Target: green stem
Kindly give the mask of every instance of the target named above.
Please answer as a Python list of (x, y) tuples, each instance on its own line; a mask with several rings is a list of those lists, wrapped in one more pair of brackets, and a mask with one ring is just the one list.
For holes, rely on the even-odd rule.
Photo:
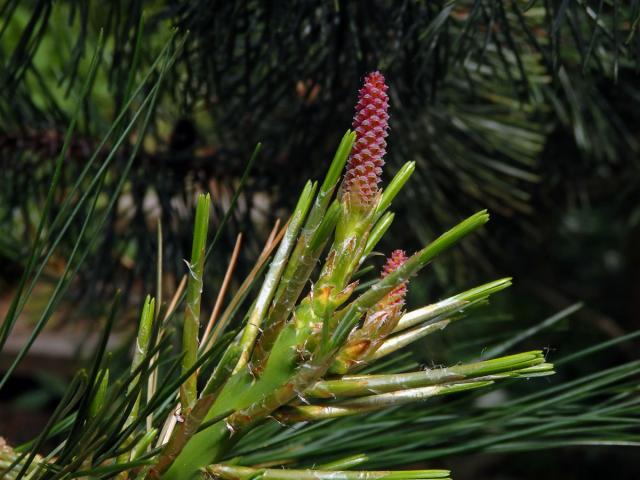
[[(149, 349), (151, 332), (152, 332), (155, 315), (155, 300), (148, 295), (145, 300), (143, 310), (141, 315), (139, 327), (131, 369), (131, 373), (137, 370), (145, 359)], [(141, 400), (141, 393), (138, 393), (124, 426), (125, 428), (130, 425), (137, 419)], [(141, 375), (137, 374), (127, 388), (127, 395), (131, 395), (134, 390), (140, 388), (139, 382), (141, 382)], [(131, 460), (131, 452), (126, 452), (118, 456), (118, 463), (125, 463)], [(120, 478), (127, 478), (124, 472), (120, 474)], [(132, 435), (128, 440), (132, 441)]]
[(329, 208), (330, 202), (349, 154), (355, 140), (355, 132), (348, 131), (343, 137), (309, 214), (307, 220), (275, 293), (273, 304), (265, 324), (265, 331), (258, 343), (254, 357), (254, 362), (258, 370), (265, 363), (270, 349), (278, 335), (280, 330), (288, 319), (296, 304), (315, 267), (325, 245), (333, 229), (327, 227), (332, 227), (339, 214), (339, 205)]
[(335, 404), (325, 405), (307, 405), (287, 407), (276, 413), (275, 417), (280, 421), (286, 423), (295, 423), (309, 421), (316, 421), (333, 418), (337, 418), (365, 413), (426, 400), (436, 396), (444, 395), (488, 386), (494, 383), (491, 379), (490, 381), (467, 382), (462, 383), (431, 386), (397, 391), (375, 395), (371, 395)]
[(316, 189), (316, 184), (308, 181), (301, 195), (289, 222), (286, 232), (272, 261), (268, 272), (264, 279), (263, 283), (240, 340), (240, 356), (233, 373), (237, 372), (247, 364), (253, 347), (265, 315), (286, 265), (292, 249), (307, 214)]
[(508, 372), (520, 372), (528, 368), (544, 364), (544, 356), (542, 351), (533, 351), (506, 357), (463, 365), (457, 365), (445, 368), (429, 369), (416, 372), (374, 375), (357, 375), (347, 376), (334, 380), (321, 380), (305, 391), (305, 398), (322, 398), (351, 397), (383, 393), (400, 390), (446, 383), (484, 376)]
[(360, 359), (366, 363), (371, 363), (399, 350), (412, 343), (426, 336), (444, 329), (451, 323), (452, 319), (447, 319), (433, 323), (421, 326), (401, 333), (384, 340), (380, 346), (366, 358)]
[(467, 306), (472, 302), (485, 299), (491, 295), (508, 287), (511, 285), (511, 278), (504, 278), (478, 286), (438, 302), (404, 314), (400, 319), (393, 332), (398, 332), (436, 318), (444, 314), (456, 311)]
[(437, 479), (448, 480), (450, 472), (446, 470), (420, 470), (391, 472), (393, 471), (346, 471), (324, 470), (268, 469), (260, 469), (231, 465), (218, 464), (208, 467), (205, 471), (223, 480), (251, 480), (255, 479), (266, 480), (375, 480), (379, 479), (396, 480), (422, 480)]
[(362, 464), (367, 462), (369, 459), (366, 455), (362, 454), (357, 454), (324, 464), (318, 465), (319, 470), (326, 470), (335, 471), (347, 469), (351, 469)]
[[(200, 313), (205, 255), (205, 251), (209, 220), (210, 196), (201, 194), (198, 198), (196, 212), (193, 243), (190, 264), (188, 265), (189, 273), (187, 288), (183, 330), (182, 369), (183, 373), (191, 369), (197, 359), (199, 341), (198, 340), (200, 321)], [(184, 383), (180, 389), (180, 394), (183, 410), (187, 411), (193, 406), (197, 397), (197, 372), (194, 372)]]
[[(141, 316), (138, 334), (136, 340), (135, 348), (131, 371), (135, 371), (139, 367), (146, 357), (149, 349), (150, 341), (150, 337), (153, 327), (155, 316), (155, 300), (148, 295), (146, 298)], [(140, 400), (140, 395), (139, 395), (130, 414), (131, 421), (136, 418), (138, 413)], [(127, 392), (130, 393), (139, 379), (138, 375), (134, 384), (130, 385)]]

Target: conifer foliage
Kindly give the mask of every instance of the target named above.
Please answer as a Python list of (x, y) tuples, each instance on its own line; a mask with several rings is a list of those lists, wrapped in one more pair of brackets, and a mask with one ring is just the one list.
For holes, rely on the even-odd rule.
[[(510, 277), (496, 280), (467, 289), (415, 309), (407, 298), (424, 278), (432, 278), (431, 262), (441, 253), (464, 255), (465, 261), (491, 262), (485, 249), (464, 252), (483, 230), (495, 245), (502, 243), (483, 227), (490, 217), (483, 207), (504, 218), (531, 211), (532, 191), (566, 168), (580, 188), (575, 197), (589, 199), (588, 171), (616, 178), (620, 158), (633, 158), (640, 150), (630, 126), (637, 117), (638, 2), (383, 1), (365, 2), (248, 2), (192, 1), (36, 2), (35, 7), (11, 0), (0, 7), (1, 94), (0, 99), (0, 254), (20, 271), (0, 327), (0, 352), (6, 347), (25, 311), (34, 305), (31, 331), (0, 377), (2, 391), (70, 293), (99, 290), (91, 309), (91, 329), (99, 338), (84, 368), (76, 374), (43, 430), (25, 445), (9, 445), (0, 437), (0, 478), (239, 479), (450, 479), (457, 473), (442, 469), (444, 457), (474, 452), (523, 452), (568, 446), (640, 446), (637, 386), (640, 361), (634, 360), (593, 372), (581, 361), (640, 337), (637, 331), (548, 362), (543, 350), (509, 351), (538, 331), (533, 327), (509, 339), (501, 327), (495, 336), (478, 338), (463, 330), (465, 354), (447, 363), (424, 345), (511, 284)], [(288, 222), (276, 225), (260, 251), (254, 196), (262, 192), (277, 205), (291, 204)], [(132, 284), (144, 288), (131, 345), (111, 346), (113, 327), (130, 317)], [(552, 136), (560, 134), (574, 162), (542, 161)], [(572, 380), (537, 379), (569, 367), (585, 373)], [(45, 277), (54, 284), (43, 303), (33, 299)], [(133, 269), (123, 283), (110, 281), (118, 265)], [(328, 161), (351, 116), (358, 82), (360, 89), (351, 126)], [(619, 177), (632, 183), (640, 171), (634, 166)], [(629, 205), (636, 190), (617, 187)], [(321, 181), (308, 181), (298, 195), (300, 173)], [(254, 263), (234, 270), (239, 254)], [(415, 254), (402, 240), (423, 241)], [(379, 274), (379, 249), (389, 253)], [(478, 396), (500, 388), (492, 401)], [(439, 262), (439, 279), (451, 279)], [(166, 282), (172, 272), (184, 282)], [(211, 271), (227, 273), (213, 282)], [(125, 288), (108, 301), (117, 284)]]
[[(366, 370), (392, 357), (404, 347), (446, 327), (464, 311), (510, 284), (506, 279), (484, 285), (416, 311), (402, 312), (408, 281), (437, 256), (485, 224), (489, 218), (485, 210), (472, 215), (411, 256), (398, 249), (390, 254), (380, 277), (362, 286), (357, 278), (389, 225), (391, 203), (414, 172), (414, 165), (408, 162), (385, 188), (379, 187), (387, 130), (387, 104), (385, 78), (377, 71), (365, 77), (354, 122), (356, 129), (345, 134), (322, 183), (308, 181), (287, 224), (272, 242), (278, 243), (255, 298), (245, 314), (235, 313), (236, 320), (214, 317), (204, 330), (200, 323), (210, 210), (209, 195), (198, 198), (183, 315), (177, 315), (175, 324), (181, 332), (180, 355), (171, 354), (169, 312), (157, 314), (156, 300), (148, 296), (143, 306), (130, 372), (117, 379), (110, 371), (103, 342), (89, 374), (81, 373), (48, 428), (30, 445), (14, 451), (5, 446), (1, 452), (4, 478), (60, 478), (109, 474), (124, 478), (196, 479), (208, 474), (221, 479), (413, 478), (418, 479), (449, 478), (449, 471), (434, 469), (394, 472), (386, 470), (358, 470), (356, 461), (303, 469), (276, 469), (232, 461), (239, 441), (267, 423), (287, 428), (359, 415), (365, 418), (372, 413), (459, 392), (485, 388), (502, 379), (553, 374), (553, 369), (539, 350), (446, 368), (371, 374)], [(36, 455), (44, 440), (51, 437), (63, 439), (59, 447), (43, 458)], [(337, 190), (346, 165), (342, 191)]]

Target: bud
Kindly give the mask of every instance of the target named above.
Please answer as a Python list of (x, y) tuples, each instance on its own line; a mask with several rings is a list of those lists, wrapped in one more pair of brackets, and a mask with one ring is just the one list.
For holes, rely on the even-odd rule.
[(388, 88), (383, 75), (376, 71), (368, 74), (365, 78), (363, 87), (359, 90), (359, 100), (357, 104), (352, 126), (356, 134), (356, 139), (350, 156), (348, 160), (344, 183), (344, 195), (347, 195), (352, 202), (366, 206), (372, 205), (378, 196), (379, 190), (378, 185), (381, 179), (382, 169), (384, 162), (383, 158), (386, 152), (386, 138), (388, 134), (388, 96), (386, 92)]
[[(407, 282), (405, 281), (399, 285), (376, 304), (376, 305), (368, 314), (363, 326), (363, 330), (370, 330), (372, 335), (377, 338), (385, 337), (392, 332), (400, 317), (402, 309), (404, 305), (407, 288)], [(383, 278), (393, 272), (406, 262), (408, 258), (406, 254), (403, 250), (397, 249), (392, 252), (382, 270), (381, 277)]]
[[(347, 373), (353, 366), (366, 361), (369, 356), (373, 354), (393, 331), (402, 315), (407, 288), (407, 281), (400, 284), (379, 301), (376, 305), (367, 312), (366, 317), (361, 327), (351, 333), (345, 345), (337, 357), (331, 369), (333, 373)], [(397, 269), (407, 261), (408, 257), (403, 250), (394, 250), (388, 258), (386, 263), (382, 270), (381, 277), (385, 277)]]
[[(404, 306), (404, 301), (407, 290), (407, 281), (402, 283), (383, 298), (378, 304), (379, 308), (387, 308), (392, 307), (400, 309)], [(396, 270), (409, 259), (402, 249), (397, 249), (392, 252), (383, 269), (381, 276), (383, 278)]]

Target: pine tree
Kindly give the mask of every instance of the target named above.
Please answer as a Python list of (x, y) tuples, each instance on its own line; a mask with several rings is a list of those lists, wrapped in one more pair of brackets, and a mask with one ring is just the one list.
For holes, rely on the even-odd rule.
[[(388, 96), (383, 76), (377, 71), (365, 77), (352, 128), (344, 135), (322, 183), (307, 181), (287, 224), (271, 238), (254, 271), (264, 271), (244, 281), (261, 283), (251, 303), (243, 302), (246, 291), (240, 288), (222, 316), (211, 315), (208, 324), (200, 326), (205, 262), (210, 253), (209, 236), (210, 196), (198, 195), (186, 290), (176, 293), (167, 310), (148, 295), (142, 308), (129, 371), (115, 373), (108, 363), (107, 342), (119, 308), (116, 298), (89, 368), (78, 373), (44, 431), (33, 441), (16, 449), (0, 444), (0, 462), (4, 478), (144, 478), (189, 479), (207, 475), (222, 479), (328, 479), (332, 478), (447, 479), (451, 472), (441, 469), (389, 471), (390, 467), (443, 455), (503, 445), (522, 438), (528, 448), (549, 435), (570, 435), (574, 442), (589, 438), (591, 421), (600, 424), (597, 434), (633, 437), (633, 427), (619, 423), (619, 414), (634, 417), (638, 400), (628, 398), (639, 366), (635, 361), (496, 406), (473, 419), (459, 401), (446, 401), (429, 410), (401, 407), (471, 390), (487, 389), (507, 380), (552, 375), (553, 367), (539, 350), (436, 368), (417, 368), (407, 355), (397, 354), (407, 345), (440, 331), (511, 284), (509, 279), (496, 280), (407, 313), (402, 311), (409, 280), (437, 256), (483, 226), (490, 218), (484, 210), (467, 218), (410, 256), (399, 250), (390, 255), (380, 275), (365, 282), (370, 256), (393, 221), (392, 205), (414, 173), (415, 165), (409, 161), (383, 189), (381, 183), (388, 125)], [(24, 301), (18, 295), (2, 327), (1, 343), (5, 343)], [(474, 436), (485, 425), (500, 423), (505, 432)], [(410, 427), (431, 420), (438, 426), (427, 435)], [(568, 363), (610, 345), (604, 344), (563, 360)], [(596, 397), (599, 402), (575, 415), (571, 410)], [(41, 457), (44, 442), (60, 442)], [(177, 304), (183, 304), (183, 315), (177, 315)], [(3, 386), (11, 370), (0, 381)]]
[[(101, 318), (116, 286), (135, 300), (141, 274), (145, 291), (157, 290), (141, 304), (137, 337), (130, 354), (110, 359), (105, 345), (115, 324), (131, 309), (116, 296), (101, 329), (102, 340), (86, 370), (78, 373), (42, 434), (27, 444), (11, 447), (0, 441), (0, 467), (8, 478), (128, 477), (166, 474), (178, 479), (204, 468), (210, 475), (232, 478), (449, 478), (447, 470), (388, 471), (421, 462), (438, 469), (446, 456), (474, 452), (521, 452), (575, 445), (637, 446), (637, 360), (594, 371), (587, 360), (639, 337), (633, 332), (554, 360), (554, 367), (589, 372), (548, 385), (536, 382), (533, 392), (509, 379), (549, 375), (553, 368), (538, 350), (502, 357), (517, 343), (533, 335), (538, 327), (507, 337), (502, 330), (481, 338), (483, 355), (472, 337), (478, 318), (465, 324), (465, 345), (454, 345), (449, 368), (427, 367), (401, 347), (460, 321), (510, 284), (510, 279), (497, 280), (404, 313), (404, 289), (426, 303), (419, 281), (437, 276), (447, 289), (469, 284), (469, 263), (514, 265), (520, 256), (507, 254), (513, 226), (482, 237), (483, 212), (439, 236), (457, 220), (487, 205), (498, 219), (523, 218), (516, 226), (537, 233), (534, 189), (559, 190), (558, 210), (574, 196), (587, 199), (599, 193), (587, 180), (597, 171), (632, 219), (636, 189), (619, 188), (637, 182), (637, 168), (620, 160), (636, 156), (638, 5), (619, 2), (379, 2), (299, 2), (292, 7), (266, 2), (37, 2), (34, 6), (11, 0), (0, 7), (0, 49), (4, 67), (0, 73), (1, 253), (22, 275), (5, 276), (15, 293), (0, 328), (1, 351), (44, 277), (53, 278), (53, 291), (37, 309), (30, 337), (0, 379), (1, 391), (66, 298), (93, 293), (93, 301), (75, 305)], [(322, 184), (308, 182), (299, 198), (300, 177), (318, 178), (348, 122), (363, 71), (383, 70), (391, 87), (384, 90), (369, 76), (361, 104), (380, 109), (375, 120), (356, 116)], [(478, 232), (450, 252), (463, 262), (434, 264), (436, 274), (407, 278), (435, 253), (476, 228)], [(382, 278), (374, 274), (375, 250), (411, 249), (418, 239), (428, 247), (406, 260), (393, 254)], [(476, 396), (496, 388), (521, 395), (485, 408)], [(293, 212), (286, 226), (276, 225), (263, 248), (259, 243), (273, 216)], [(263, 191), (272, 205), (287, 206), (265, 215), (260, 210)], [(294, 381), (296, 395), (276, 389), (283, 378)], [(384, 137), (387, 100), (391, 105), (389, 146)], [(448, 364), (429, 350), (428, 361)], [(571, 175), (570, 189), (556, 180)], [(378, 129), (370, 139), (364, 121)], [(576, 308), (571, 308), (548, 320), (555, 322)], [(344, 184), (337, 181), (348, 162)]]

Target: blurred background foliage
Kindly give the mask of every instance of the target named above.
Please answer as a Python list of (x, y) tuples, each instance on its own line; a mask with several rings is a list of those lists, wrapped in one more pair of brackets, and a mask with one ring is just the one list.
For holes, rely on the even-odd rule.
[[(90, 2), (5, 0), (0, 8), (0, 249), (3, 290), (10, 292), (23, 269), (64, 134), (89, 71), (90, 56), (103, 37), (102, 63), (86, 100), (62, 171), (62, 192), (87, 168), (86, 184), (105, 167), (104, 191), (114, 191), (124, 171), (128, 178), (96, 244), (68, 296), (73, 305), (59, 320), (60, 325), (98, 312), (118, 287), (136, 297), (154, 280), (158, 219), (162, 224), (167, 291), (172, 292), (185, 271), (196, 191), (212, 191), (215, 224), (223, 221), (256, 142), (263, 142), (263, 152), (252, 168), (217, 249), (222, 261), (211, 262), (210, 277), (220, 280), (239, 232), (244, 234), (238, 272), (247, 272), (277, 218), (285, 218), (305, 180), (323, 171), (349, 121), (363, 73), (380, 68), (391, 87), (391, 132), (388, 151), (389, 178), (405, 160), (416, 160), (418, 170), (397, 204), (395, 224), (382, 247), (414, 249), (471, 212), (487, 207), (494, 218), (484, 234), (433, 265), (433, 274), (412, 284), (410, 303), (417, 305), (498, 274), (515, 276), (515, 288), (503, 295), (486, 323), (470, 320), (429, 346), (424, 362), (456, 359), (565, 311), (536, 334), (536, 343), (547, 342), (551, 359), (596, 341), (623, 335), (640, 327), (640, 255), (636, 246), (640, 236), (640, 62), (640, 1), (594, 0), (338, 1), (258, 1), (178, 0)], [(119, 149), (108, 138), (115, 119), (136, 85), (171, 36), (174, 28), (187, 38), (165, 79), (142, 146), (128, 172), (127, 162), (139, 133), (133, 129)], [(634, 346), (626, 344), (589, 363), (559, 371), (567, 378), (634, 357)], [(82, 224), (78, 216), (46, 269), (51, 278), (60, 274)], [(55, 380), (36, 377), (28, 405), (42, 408), (60, 393)], [(587, 472), (605, 456), (617, 459), (618, 450), (604, 453), (575, 453)], [(518, 471), (505, 473), (503, 478), (537, 478)], [(54, 199), (54, 210), (62, 208), (62, 195)], [(475, 472), (487, 474), (485, 459)], [(38, 286), (46, 298), (47, 284)]]

